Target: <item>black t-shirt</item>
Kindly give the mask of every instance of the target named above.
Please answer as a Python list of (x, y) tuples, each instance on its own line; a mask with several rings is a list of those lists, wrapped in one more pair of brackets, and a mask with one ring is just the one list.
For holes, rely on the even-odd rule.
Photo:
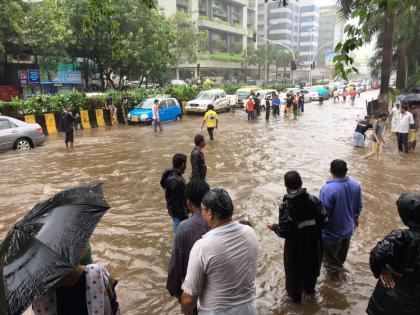
[(364, 135), (367, 130), (373, 127), (368, 121), (363, 120), (358, 123), (356, 128), (355, 131), (360, 133)]
[(286, 101), (286, 105), (287, 107), (291, 107), (293, 102), (291, 98), (287, 98)]
[(83, 315), (88, 315), (88, 311), (86, 299), (86, 275), (84, 271), (80, 277), (77, 283), (72, 287), (64, 287), (56, 289), (57, 305), (57, 313), (60, 315), (76, 315), (74, 314)]

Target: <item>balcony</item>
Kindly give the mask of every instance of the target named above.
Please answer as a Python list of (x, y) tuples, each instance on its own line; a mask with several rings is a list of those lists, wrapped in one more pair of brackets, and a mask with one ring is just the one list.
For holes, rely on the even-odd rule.
[(245, 29), (240, 25), (233, 26), (226, 22), (218, 20), (210, 20), (206, 17), (202, 16), (200, 16), (198, 21), (198, 25), (199, 27), (218, 31), (226, 32), (234, 34), (247, 36), (248, 34), (247, 30)]

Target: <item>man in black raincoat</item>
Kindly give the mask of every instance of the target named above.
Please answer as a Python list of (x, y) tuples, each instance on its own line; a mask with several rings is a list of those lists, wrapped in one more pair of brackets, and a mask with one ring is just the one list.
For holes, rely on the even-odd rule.
[(402, 194), (396, 203), (399, 214), (404, 224), (410, 228), (394, 230), (389, 234), (373, 248), (370, 254), (370, 267), (375, 277), (379, 279), (368, 304), (367, 313), (371, 315), (391, 315), (398, 314), (411, 315), (420, 314), (420, 194)]
[(167, 205), (167, 209), (169, 214), (172, 218), (173, 222), (173, 233), (175, 234), (177, 230), (179, 223), (183, 220), (188, 218), (188, 208), (186, 203), (185, 190), (186, 183), (182, 175), (185, 171), (186, 168), (187, 158), (184, 154), (175, 154), (173, 157), (173, 167), (165, 171), (162, 175), (161, 182), (160, 180), (161, 187), (165, 189), (165, 197)]
[(289, 171), (284, 176), (287, 193), (283, 198), (283, 202), (279, 210), (279, 224), (268, 224), (267, 227), (276, 233), (280, 238), (285, 238), (284, 253), (284, 265), (286, 277), (286, 289), (289, 297), (296, 303), (300, 303), (302, 298), (302, 292), (307, 295), (311, 295), (315, 293), (315, 287), (317, 279), (320, 273), (323, 252), (321, 231), (328, 220), (328, 216), (320, 201), (315, 197), (306, 192), (306, 188), (302, 188), (302, 181), (298, 172), (294, 171)]
[(190, 162), (191, 160), (192, 173), (190, 177), (191, 180), (195, 179), (196, 180), (200, 180), (198, 179), (205, 180), (206, 178), (207, 170), (207, 166), (206, 166), (204, 154), (202, 150), (206, 145), (205, 139), (203, 135), (199, 134), (197, 134), (194, 138), (195, 147), (194, 148), (191, 153)]

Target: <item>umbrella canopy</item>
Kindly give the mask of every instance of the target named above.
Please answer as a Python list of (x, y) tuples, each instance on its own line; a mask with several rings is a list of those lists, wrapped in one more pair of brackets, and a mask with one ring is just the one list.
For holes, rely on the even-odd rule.
[(0, 314), (21, 314), (31, 303), (54, 285), (63, 277), (71, 272), (78, 265), (82, 251), (86, 246), (96, 226), (109, 207), (103, 196), (102, 184), (77, 187), (60, 192), (50, 199), (37, 205), (22, 219), (9, 232), (0, 247)]
[(315, 89), (318, 94), (325, 95), (329, 94), (328, 90), (324, 88), (320, 87), (316, 87)]
[(420, 94), (410, 93), (411, 94), (407, 94), (404, 99), (404, 102), (420, 102)]

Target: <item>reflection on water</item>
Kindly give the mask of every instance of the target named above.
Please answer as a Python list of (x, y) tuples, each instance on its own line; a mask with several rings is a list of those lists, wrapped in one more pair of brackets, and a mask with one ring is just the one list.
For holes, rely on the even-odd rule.
[[(399, 194), (404, 191), (420, 191), (418, 153), (409, 156), (397, 154), (395, 140), (391, 138), (384, 149), (385, 157), (383, 162), (361, 160), (367, 149), (352, 148), (352, 135), (358, 117), (364, 116), (364, 102), (362, 98), (354, 107), (348, 104), (326, 102), (321, 106), (313, 102), (305, 106), (306, 113), (297, 121), (273, 118), (268, 124), (262, 119), (254, 123), (245, 122), (245, 112), (220, 114), (220, 129), (215, 131), (216, 140), (205, 148), (209, 184), (213, 187), (222, 187), (228, 190), (235, 202), (235, 219), (245, 219), (252, 222), (259, 238), (260, 252), (257, 285), (258, 307), (261, 314), (356, 314), (363, 313), (375, 282), (369, 270), (368, 259), (370, 250), (388, 231), (401, 226), (394, 204)], [(0, 237), (4, 237), (8, 229), (36, 203), (67, 187), (84, 183), (103, 182), (107, 200), (112, 207), (96, 229), (92, 242), (95, 259), (105, 262), (119, 280), (118, 291), (124, 314), (180, 314), (177, 300), (168, 296), (166, 289), (166, 270), (173, 239), (170, 219), (165, 209), (164, 195), (159, 183), (161, 173), (171, 162), (172, 154), (179, 152), (189, 155), (193, 145), (193, 136), (200, 131), (201, 117), (187, 117), (181, 122), (165, 124), (163, 133), (154, 134), (151, 127), (126, 127), (87, 130), (76, 134), (75, 151), (66, 151), (60, 136), (51, 136), (43, 147), (27, 153), (11, 152), (0, 154)], [(329, 283), (321, 274), (314, 300), (307, 301), (302, 305), (293, 305), (284, 297), (284, 273), (282, 259), (283, 241), (266, 229), (266, 224), (275, 222), (278, 217), (278, 206), (284, 191), (282, 175), (293, 168), (301, 173), (305, 187), (316, 196), (321, 186), (329, 176), (329, 164), (333, 158), (342, 158), (349, 163), (349, 174), (362, 182), (365, 209), (361, 216), (359, 229), (354, 234), (346, 266), (346, 281), (340, 284)]]

